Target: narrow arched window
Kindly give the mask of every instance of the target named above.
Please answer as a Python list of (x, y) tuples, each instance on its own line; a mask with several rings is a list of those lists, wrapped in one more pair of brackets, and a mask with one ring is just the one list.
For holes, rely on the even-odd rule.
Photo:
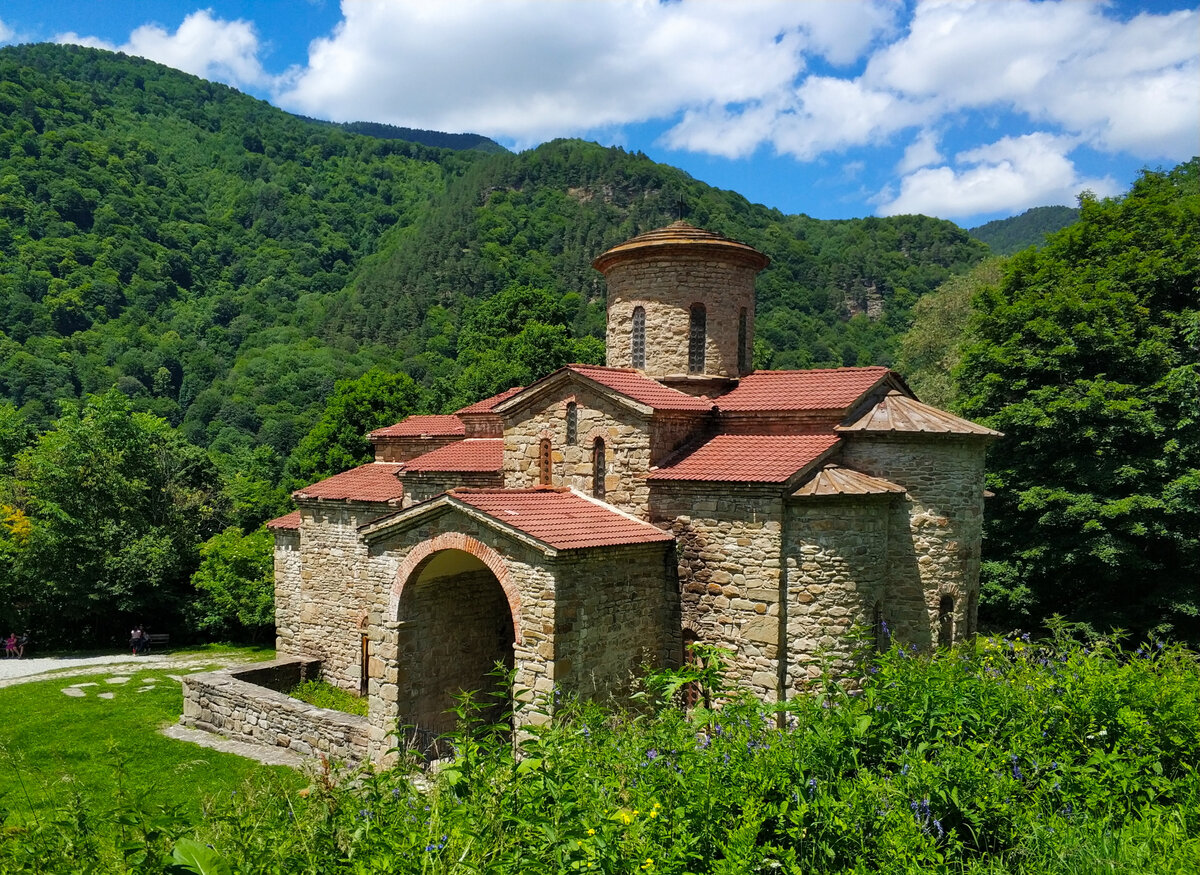
[(551, 478), (551, 443), (548, 438), (544, 438), (540, 441), (539, 452), (539, 479), (540, 485), (547, 486), (552, 485)]
[(605, 492), (606, 458), (605, 445), (603, 438), (596, 438), (593, 445), (593, 471), (592, 475), (593, 483), (592, 495), (597, 498), (604, 498)]
[(748, 336), (748, 314), (746, 308), (741, 308), (739, 314), (738, 341), (738, 363), (739, 375), (750, 371), (749, 359)]
[(703, 373), (705, 369), (706, 323), (706, 309), (704, 305), (698, 303), (692, 305), (690, 309), (689, 350), (688, 366), (690, 373)]
[(645, 334), (645, 311), (643, 307), (639, 306), (634, 308), (632, 319), (631, 346), (631, 364), (634, 369), (645, 369), (646, 365)]
[(872, 626), (876, 652), (882, 653), (889, 649), (890, 645), (890, 631), (883, 615), (882, 603), (878, 600), (873, 606)]
[(945, 595), (940, 599), (938, 619), (938, 646), (943, 647), (948, 647), (953, 643), (954, 635), (954, 601), (951, 596)]
[(571, 445), (576, 444), (577, 438), (578, 416), (577, 404), (574, 402), (568, 402), (566, 409), (566, 444)]

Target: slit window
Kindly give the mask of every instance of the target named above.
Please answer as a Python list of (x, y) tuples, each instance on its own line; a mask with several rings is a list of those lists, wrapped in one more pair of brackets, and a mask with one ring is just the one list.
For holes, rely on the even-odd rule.
[(749, 359), (748, 336), (748, 314), (746, 308), (741, 308), (739, 313), (738, 342), (738, 365), (739, 373), (746, 373), (750, 371)]
[(577, 442), (578, 413), (577, 404), (574, 402), (569, 402), (566, 407), (566, 444), (573, 445)]
[(605, 492), (606, 458), (605, 441), (601, 438), (596, 438), (593, 445), (593, 469), (592, 476), (593, 484), (592, 495), (597, 498), (604, 498)]
[(938, 623), (938, 647), (949, 647), (954, 641), (954, 600), (950, 595), (942, 596), (939, 606)]
[(691, 306), (690, 315), (688, 365), (689, 373), (703, 373), (705, 369), (706, 323), (706, 309), (704, 305), (698, 303)]
[(640, 369), (645, 369), (646, 365), (645, 334), (645, 311), (643, 307), (639, 306), (634, 308), (632, 318), (631, 341), (631, 363), (633, 368)]
[(540, 440), (539, 453), (539, 485), (548, 486), (552, 485), (551, 480), (551, 442), (547, 437)]

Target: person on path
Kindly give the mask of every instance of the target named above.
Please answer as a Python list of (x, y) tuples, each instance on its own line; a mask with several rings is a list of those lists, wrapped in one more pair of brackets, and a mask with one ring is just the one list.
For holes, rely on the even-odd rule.
[(17, 658), (19, 659), (23, 658), (26, 647), (28, 644), (30, 637), (29, 631), (27, 630), (17, 638), (16, 646), (17, 650)]
[(6, 658), (15, 658), (17, 655), (17, 636), (14, 630), (5, 641), (5, 652)]

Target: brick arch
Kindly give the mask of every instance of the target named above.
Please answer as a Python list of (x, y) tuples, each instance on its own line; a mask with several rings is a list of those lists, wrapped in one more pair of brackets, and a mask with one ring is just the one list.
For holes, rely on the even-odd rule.
[(396, 573), (389, 605), (389, 617), (394, 618), (398, 615), (400, 598), (409, 581), (413, 579), (434, 555), (445, 550), (457, 550), (468, 553), (483, 562), (496, 578), (504, 594), (509, 607), (513, 625), (514, 643), (521, 644), (523, 640), (521, 629), (521, 597), (518, 589), (512, 580), (503, 556), (494, 549), (474, 538), (460, 533), (443, 533), (417, 545), (409, 552)]

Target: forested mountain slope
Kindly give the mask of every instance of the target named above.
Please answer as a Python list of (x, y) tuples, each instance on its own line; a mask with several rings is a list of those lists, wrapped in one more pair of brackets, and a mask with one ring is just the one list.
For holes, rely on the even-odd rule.
[(988, 244), (993, 253), (999, 255), (1010, 255), (1032, 246), (1042, 246), (1048, 236), (1077, 221), (1080, 214), (1080, 209), (1063, 206), (1043, 206), (1029, 209), (1017, 216), (992, 221), (968, 230), (971, 236)]
[[(825, 222), (766, 209), (639, 155), (576, 141), (557, 141), (521, 155), (436, 149), (398, 140), (396, 129), (358, 125), (376, 138), (289, 115), (253, 98), (144, 60), (81, 47), (38, 45), (0, 49), (0, 397), (9, 399), (40, 429), (57, 413), (57, 401), (118, 386), (135, 406), (181, 425), (189, 440), (226, 451), (259, 444), (286, 455), (313, 424), (336, 379), (357, 376), (373, 366), (410, 372), (428, 390), (426, 407), (450, 406), (506, 383), (529, 379), (574, 358), (602, 358), (603, 284), (589, 262), (609, 245), (677, 217), (681, 202), (690, 221), (749, 242), (773, 258), (760, 280), (757, 365), (771, 367), (887, 363), (915, 299), (982, 257), (985, 248), (952, 224), (922, 217)], [(477, 314), (481, 303), (502, 292), (509, 296), (492, 307), (506, 315)]]

